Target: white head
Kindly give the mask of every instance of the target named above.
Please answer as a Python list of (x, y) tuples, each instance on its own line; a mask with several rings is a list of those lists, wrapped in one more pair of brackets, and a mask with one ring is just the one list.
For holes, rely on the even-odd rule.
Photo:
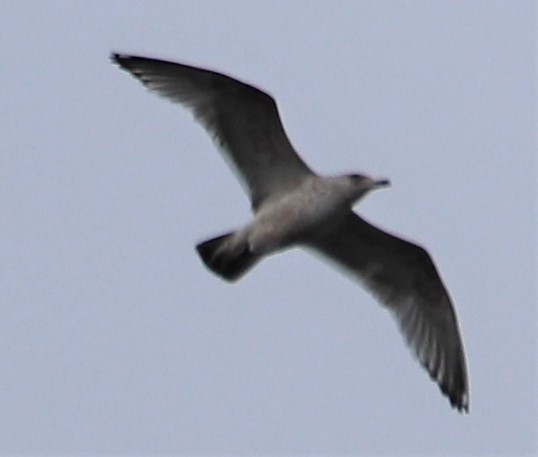
[(346, 193), (349, 197), (350, 202), (352, 205), (359, 201), (364, 196), (371, 191), (389, 186), (390, 184), (389, 180), (385, 179), (374, 179), (365, 175), (355, 174), (350, 174), (348, 175), (344, 175), (337, 178), (344, 188)]

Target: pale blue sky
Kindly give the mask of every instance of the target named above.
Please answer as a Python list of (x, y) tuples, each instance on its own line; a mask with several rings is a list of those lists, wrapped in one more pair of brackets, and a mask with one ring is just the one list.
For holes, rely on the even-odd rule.
[[(1, 1), (0, 244), (0, 454), (5, 455), (218, 455), (407, 455), (518, 455), (536, 451), (537, 408), (536, 257), (536, 9), (532, 1), (463, 1), (247, 2), (103, 1), (97, 2)], [(321, 173), (360, 172), (391, 178), (392, 188), (370, 196), (355, 209), (378, 226), (425, 245), (433, 255), (455, 302), (466, 347), (471, 385), (471, 415), (456, 413), (408, 352), (390, 316), (356, 284), (310, 255), (296, 250), (267, 260), (235, 286), (224, 283), (205, 269), (194, 251), (195, 243), (244, 223), (250, 215), (247, 198), (204, 132), (183, 109), (147, 93), (140, 84), (108, 62), (112, 50), (162, 57), (214, 68), (259, 85), (277, 98), (289, 136), (305, 160)]]

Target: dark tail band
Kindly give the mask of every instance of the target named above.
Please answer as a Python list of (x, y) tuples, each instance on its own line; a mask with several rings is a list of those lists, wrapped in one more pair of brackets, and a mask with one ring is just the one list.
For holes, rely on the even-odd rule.
[(230, 242), (233, 232), (203, 242), (197, 245), (196, 249), (207, 267), (212, 271), (226, 280), (232, 282), (237, 280), (256, 264), (260, 257), (251, 253), (247, 243), (237, 244)]

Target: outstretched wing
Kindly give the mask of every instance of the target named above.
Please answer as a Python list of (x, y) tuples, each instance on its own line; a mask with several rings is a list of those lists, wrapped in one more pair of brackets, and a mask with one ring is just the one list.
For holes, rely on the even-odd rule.
[(224, 153), (225, 157), (229, 158), (248, 189), (253, 207), (258, 207), (263, 200), (273, 193), (285, 192), (299, 183), (311, 172), (297, 154), (284, 131), (274, 99), (266, 93), (254, 87), (222, 74), (215, 72), (182, 64), (149, 58), (119, 54), (112, 54), (113, 61), (136, 77), (149, 89), (190, 109)]
[(312, 241), (310, 246), (326, 257), (343, 267), (370, 290), (394, 315), (406, 340), (418, 359), (437, 383), (444, 394), (448, 396), (453, 407), (468, 412), (469, 398), (466, 363), (456, 315), (447, 291), (429, 255), (423, 248), (386, 233), (369, 224), (354, 213), (350, 213), (346, 218), (318, 239)]

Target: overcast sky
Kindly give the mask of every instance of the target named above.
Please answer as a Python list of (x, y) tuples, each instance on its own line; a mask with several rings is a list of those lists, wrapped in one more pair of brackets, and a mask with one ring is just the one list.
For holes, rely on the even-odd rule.
[[(197, 455), (376, 455), (529, 454), (536, 450), (537, 411), (536, 176), (536, 9), (532, 1), (177, 2), (133, 1), (68, 2), (3, 0), (0, 18), (0, 411), (0, 455)], [(289, 136), (307, 163), (320, 173), (361, 172), (390, 179), (393, 187), (370, 195), (355, 209), (376, 225), (425, 246), (433, 256), (455, 302), (468, 359), (472, 409), (468, 416), (458, 414), (407, 350), (392, 318), (363, 289), (317, 258), (297, 250), (267, 259), (236, 285), (228, 285), (205, 269), (194, 250), (195, 243), (245, 223), (250, 216), (247, 197), (207, 136), (186, 111), (147, 92), (138, 82), (108, 62), (111, 50), (157, 56), (213, 68), (247, 80), (275, 95)]]

